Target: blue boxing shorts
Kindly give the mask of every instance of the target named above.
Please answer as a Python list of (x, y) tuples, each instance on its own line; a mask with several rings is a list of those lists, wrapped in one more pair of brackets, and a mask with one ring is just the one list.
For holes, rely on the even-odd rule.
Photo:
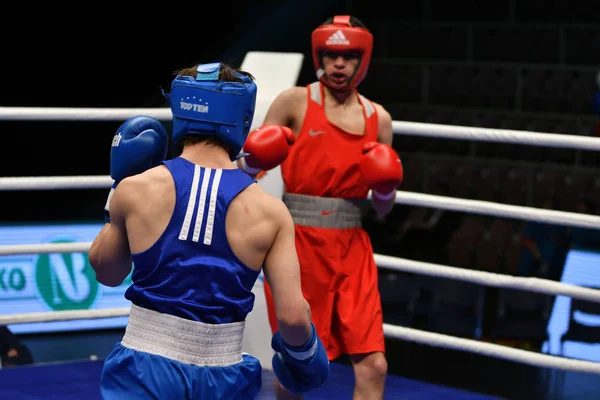
[(260, 362), (253, 356), (241, 353), (241, 346), (244, 323), (212, 325), (191, 321), (141, 308), (133, 305), (125, 334), (122, 341), (116, 344), (104, 362), (100, 385), (101, 395), (104, 400), (135, 400), (148, 399), (173, 400), (196, 399), (208, 400), (215, 399), (248, 400), (256, 398), (262, 383)]

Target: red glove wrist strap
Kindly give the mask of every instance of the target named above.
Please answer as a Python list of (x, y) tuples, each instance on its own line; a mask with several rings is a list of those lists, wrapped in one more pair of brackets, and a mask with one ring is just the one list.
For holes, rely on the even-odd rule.
[(250, 166), (246, 163), (245, 157), (242, 157), (240, 161), (241, 163), (241, 169), (248, 173), (248, 174), (253, 175), (257, 174), (262, 170), (259, 168), (254, 168)]
[(380, 193), (375, 190), (372, 191), (373, 196), (381, 200), (388, 200), (392, 198), (396, 192), (395, 190), (392, 191), (386, 194), (384, 194)]

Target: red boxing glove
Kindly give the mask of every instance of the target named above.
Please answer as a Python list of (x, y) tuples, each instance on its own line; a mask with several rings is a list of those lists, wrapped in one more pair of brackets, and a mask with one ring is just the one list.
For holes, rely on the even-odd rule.
[(359, 163), (359, 170), (362, 177), (367, 186), (373, 190), (373, 195), (381, 199), (390, 199), (403, 181), (403, 168), (399, 156), (391, 146), (375, 142), (368, 142), (363, 145), (362, 151), (363, 155)]
[(249, 153), (249, 155), (242, 158), (241, 163), (242, 169), (250, 174), (255, 174), (261, 171), (267, 171), (274, 168), (282, 163), (287, 157), (289, 153), (289, 148), (295, 141), (295, 134), (290, 128), (273, 124), (269, 124), (261, 127), (250, 133), (245, 143), (243, 152)]

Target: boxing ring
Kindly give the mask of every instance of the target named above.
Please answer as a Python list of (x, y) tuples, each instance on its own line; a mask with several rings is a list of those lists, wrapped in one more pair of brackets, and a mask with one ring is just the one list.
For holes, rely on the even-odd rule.
[[(527, 291), (554, 296), (562, 296), (600, 303), (600, 291), (587, 287), (537, 278), (519, 277), (447, 266), (376, 254), (375, 259), (379, 268), (432, 277), (473, 283), (478, 285)], [(440, 347), (544, 368), (600, 375), (600, 363), (551, 355), (400, 326), (384, 324), (385, 337), (436, 347)], [(396, 205), (424, 207), (527, 221), (536, 221), (573, 227), (600, 228), (600, 216), (433, 195), (399, 190), (396, 197)], [(600, 151), (600, 138), (569, 135), (397, 121), (393, 121), (393, 134), (460, 140), (481, 141)], [(86, 398), (96, 398), (96, 393), (88, 393), (97, 386), (102, 360), (52, 365), (31, 366), (0, 370), (0, 398), (35, 399), (30, 381), (32, 374), (40, 378), (39, 384), (48, 390), (60, 393), (59, 398), (66, 399), (70, 393), (77, 392), (77, 385), (86, 385)], [(136, 115), (147, 115), (166, 122), (172, 118), (169, 108), (105, 109), (75, 108), (38, 108), (0, 107), (0, 120), (23, 120), (119, 121)], [(108, 190), (113, 182), (110, 176), (73, 176), (10, 177), (0, 178), (0, 191), (90, 189)], [(129, 316), (129, 307), (86, 310), (72, 310), (0, 315), (0, 325), (9, 325), (85, 319), (98, 319)], [(485, 399), (490, 397), (390, 376), (387, 381), (386, 398), (418, 398), (436, 398)], [(0, 256), (33, 254), (86, 253), (92, 242), (0, 245)], [(334, 366), (332, 376), (325, 386), (308, 395), (306, 399), (329, 398), (349, 398), (353, 386), (348, 384), (352, 374), (349, 366)], [(270, 369), (269, 337), (255, 335), (248, 340), (265, 342), (250, 350), (262, 353), (257, 355), (264, 367), (263, 398), (268, 398), (272, 376)], [(267, 320), (263, 302), (258, 301), (252, 314), (261, 313), (262, 323)], [(52, 377), (65, 375), (64, 369), (76, 377), (67, 381)], [(271, 100), (263, 98), (266, 104)], [(1, 388), (5, 383), (10, 387)]]

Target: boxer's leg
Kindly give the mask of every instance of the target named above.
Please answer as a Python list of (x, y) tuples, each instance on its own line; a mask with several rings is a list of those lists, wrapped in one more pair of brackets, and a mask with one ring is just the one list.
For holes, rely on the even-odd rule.
[(375, 353), (357, 354), (351, 354), (350, 359), (353, 365), (355, 377), (355, 386), (353, 400), (383, 400), (384, 389), (387, 372), (387, 361), (383, 352), (373, 352)]
[(380, 296), (378, 286), (378, 272), (374, 259), (370, 239), (364, 230), (359, 228), (350, 230), (345, 230), (339, 239), (341, 243), (343, 266), (345, 270), (345, 277), (338, 289), (335, 311), (340, 327), (334, 331), (336, 336), (340, 336), (343, 343), (343, 352), (348, 354), (353, 365), (355, 376), (355, 386), (354, 399), (383, 399), (385, 380), (387, 373), (387, 362), (385, 356), (385, 344), (383, 328), (383, 320)]

